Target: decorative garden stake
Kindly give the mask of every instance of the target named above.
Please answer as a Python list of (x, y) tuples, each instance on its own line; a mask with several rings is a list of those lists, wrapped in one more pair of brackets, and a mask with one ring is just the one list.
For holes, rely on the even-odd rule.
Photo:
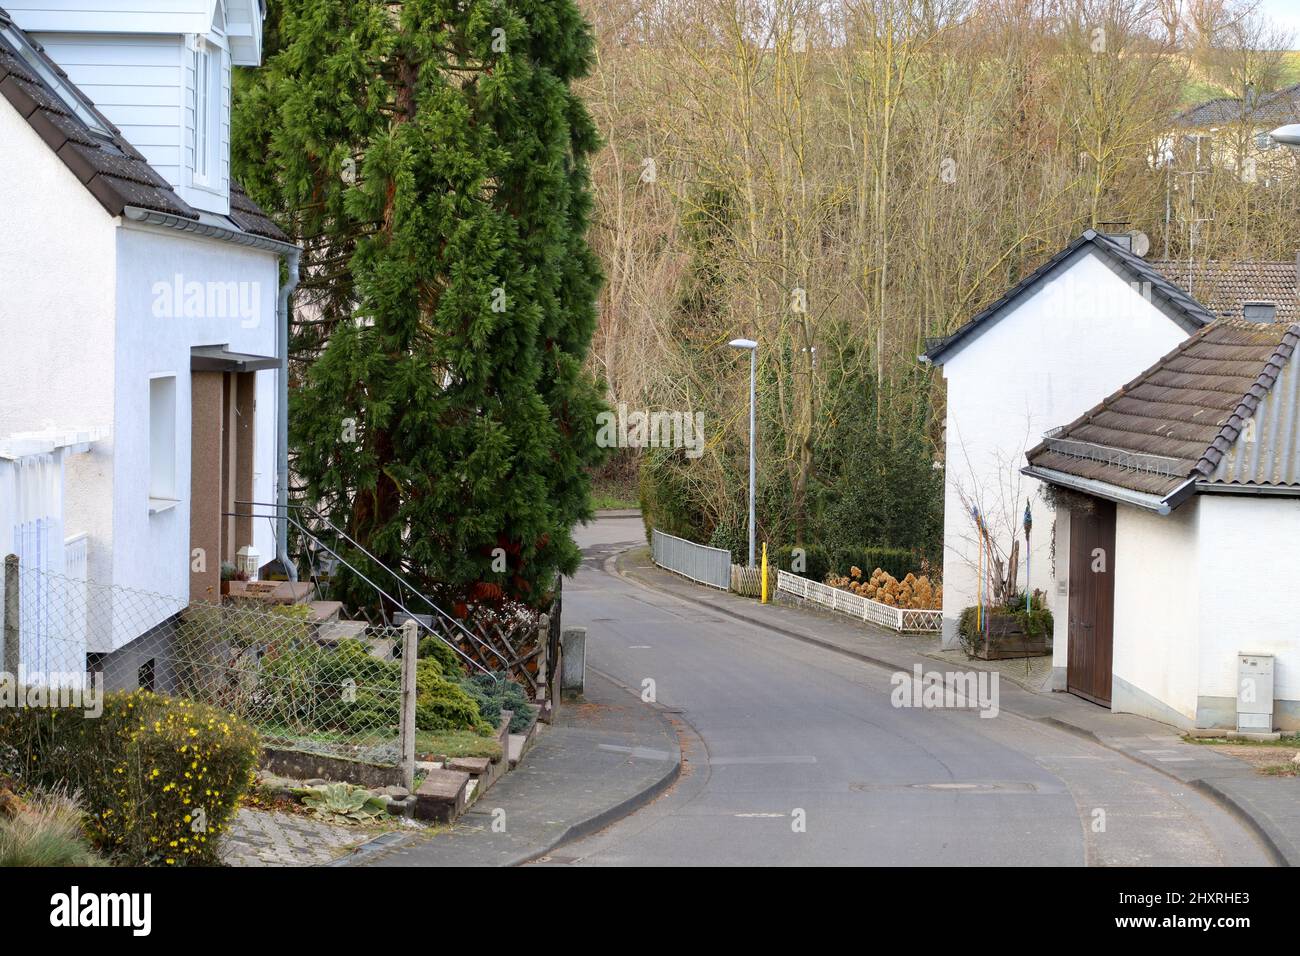
[(976, 618), (977, 632), (983, 631), (983, 604), (984, 582), (984, 548), (983, 527), (977, 507), (973, 506), (971, 511), (972, 517), (975, 523), (979, 540), (979, 554), (977, 560), (977, 613)]
[(1030, 539), (1032, 524), (1032, 517), (1029, 500), (1027, 498), (1023, 519), (1023, 523), (1026, 545), (1025, 557), (1026, 571), (1026, 612), (1032, 612), (1032, 591), (1030, 583), (1031, 556)]

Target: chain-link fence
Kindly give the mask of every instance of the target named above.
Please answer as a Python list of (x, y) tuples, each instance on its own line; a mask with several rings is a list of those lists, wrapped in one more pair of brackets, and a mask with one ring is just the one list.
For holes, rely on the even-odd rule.
[[(208, 703), (238, 715), (257, 727), (264, 744), (388, 766), (402, 762), (401, 730), (403, 706), (402, 627), (323, 619), (309, 603), (274, 604), (274, 583), (223, 604), (199, 603), (157, 593), (101, 584), (26, 568), (16, 571), (18, 599), (6, 592), (4, 664), (23, 685), (70, 688), (101, 685), (104, 691), (146, 689)], [(16, 572), (5, 575), (12, 584)]]

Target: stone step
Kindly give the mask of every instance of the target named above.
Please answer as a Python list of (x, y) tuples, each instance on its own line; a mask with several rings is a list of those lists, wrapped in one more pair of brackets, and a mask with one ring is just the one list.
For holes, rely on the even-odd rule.
[(314, 586), (309, 582), (263, 582), (229, 581), (228, 586), (228, 598), (238, 600), (255, 600), (269, 604), (286, 605), (309, 603), (314, 593)]
[(365, 621), (341, 620), (333, 620), (321, 624), (317, 630), (316, 636), (319, 641), (332, 644), (345, 639), (364, 639), (368, 626)]
[(458, 757), (449, 762), (448, 769), (469, 773), (471, 776), (478, 777), (488, 773), (491, 768), (491, 761), (485, 757)]
[(521, 734), (510, 734), (508, 738), (507, 756), (510, 769), (515, 769), (524, 752), (526, 744), (528, 740), (527, 735)]
[(470, 777), (468, 773), (446, 769), (431, 770), (416, 792), (416, 801), (414, 814), (417, 819), (446, 823), (454, 822), (464, 811), (467, 805)]
[(343, 604), (338, 601), (324, 601), (318, 600), (309, 602), (310, 615), (309, 622), (316, 624), (323, 624), (340, 620)]

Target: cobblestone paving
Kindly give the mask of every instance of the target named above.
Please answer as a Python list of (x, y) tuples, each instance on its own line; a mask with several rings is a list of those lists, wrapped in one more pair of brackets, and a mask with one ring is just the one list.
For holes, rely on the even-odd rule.
[(367, 828), (338, 826), (321, 822), (305, 816), (279, 812), (244, 809), (238, 811), (224, 839), (221, 854), (224, 864), (231, 866), (311, 866), (328, 863), (377, 834)]

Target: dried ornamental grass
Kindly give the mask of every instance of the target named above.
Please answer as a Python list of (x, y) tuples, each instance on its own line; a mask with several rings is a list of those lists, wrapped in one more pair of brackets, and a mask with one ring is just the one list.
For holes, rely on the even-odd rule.
[(826, 579), (826, 584), (890, 606), (906, 609), (937, 609), (942, 607), (942, 587), (931, 582), (928, 576), (908, 573), (901, 581), (877, 567), (865, 581), (861, 580), (863, 571), (854, 565), (848, 576), (832, 575)]

